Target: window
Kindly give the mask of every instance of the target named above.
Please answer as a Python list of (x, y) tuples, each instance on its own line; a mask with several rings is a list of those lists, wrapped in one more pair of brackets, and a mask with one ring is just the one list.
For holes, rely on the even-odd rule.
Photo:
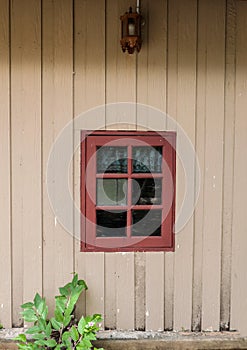
[(81, 225), (81, 251), (167, 251), (174, 249), (174, 235), (173, 231), (175, 206), (175, 148), (176, 136), (174, 132), (141, 132), (102, 131), (98, 132), (82, 132), (81, 153), (81, 210), (82, 214)]

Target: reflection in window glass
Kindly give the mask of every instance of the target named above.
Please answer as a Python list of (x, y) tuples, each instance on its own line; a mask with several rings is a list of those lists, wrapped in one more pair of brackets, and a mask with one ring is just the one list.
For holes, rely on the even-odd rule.
[(162, 200), (161, 201), (162, 195), (162, 179), (146, 178), (145, 179), (141, 178), (139, 179), (133, 179), (132, 182), (132, 204), (135, 205), (152, 205), (152, 204), (156, 205), (160, 205)]
[(128, 163), (127, 156), (127, 147), (115, 147), (103, 146), (101, 147), (97, 147), (97, 173), (127, 173), (127, 167)]
[(142, 147), (133, 147), (132, 151), (133, 165), (132, 172), (135, 173), (161, 173), (162, 171), (162, 147), (140, 146)]
[(122, 205), (127, 205), (127, 179), (97, 179), (97, 205), (103, 206)]
[(96, 210), (96, 220), (97, 224), (96, 229), (96, 236), (99, 237), (122, 237), (126, 236), (127, 216), (127, 212), (111, 211)]
[(161, 227), (162, 211), (160, 210), (133, 210), (132, 213), (132, 225), (134, 225), (132, 228), (132, 236), (161, 236)]

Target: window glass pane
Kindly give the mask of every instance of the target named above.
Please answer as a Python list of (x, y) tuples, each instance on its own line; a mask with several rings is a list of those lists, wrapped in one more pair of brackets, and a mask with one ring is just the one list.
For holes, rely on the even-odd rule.
[(132, 213), (132, 226), (132, 236), (161, 236), (161, 227), (162, 211), (160, 210), (133, 210)]
[(135, 205), (150, 205), (154, 204), (158, 205), (161, 204), (162, 200), (162, 180), (160, 179), (149, 178), (143, 179), (133, 179), (132, 182), (132, 204)]
[(96, 213), (97, 226), (96, 229), (96, 236), (99, 237), (122, 237), (126, 236), (127, 216), (127, 212), (112, 211), (108, 212), (110, 211), (97, 210)]
[(127, 183), (128, 183), (127, 179), (97, 179), (97, 205), (110, 205), (108, 206), (115, 205), (113, 206), (120, 205), (127, 205)]
[(127, 167), (128, 163), (127, 156), (127, 147), (115, 147), (103, 146), (97, 148), (97, 173), (127, 173)]
[(132, 172), (135, 173), (161, 173), (162, 171), (162, 147), (158, 146), (159, 147), (140, 146), (142, 147), (133, 147), (132, 151), (133, 165)]

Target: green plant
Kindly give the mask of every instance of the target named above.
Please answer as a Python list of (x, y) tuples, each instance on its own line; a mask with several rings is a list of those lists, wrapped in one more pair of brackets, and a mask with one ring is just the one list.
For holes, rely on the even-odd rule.
[[(90, 316), (82, 317), (78, 322), (75, 318), (73, 313), (75, 308), (76, 303), (82, 291), (88, 288), (86, 284), (83, 280), (78, 280), (78, 275), (75, 274), (72, 281), (59, 289), (60, 295), (55, 297), (55, 306), (54, 317), (48, 320), (48, 307), (44, 298), (43, 298), (37, 293), (34, 298), (33, 302), (26, 303), (21, 306), (23, 310), (22, 315), (23, 319), (27, 322), (32, 322), (33, 326), (27, 330), (25, 334), (20, 334), (15, 340), (19, 341), (17, 348), (27, 350), (48, 349), (63, 350), (68, 349), (85, 350), (92, 349), (92, 345), (91, 341), (96, 340), (96, 333), (99, 329), (98, 324), (102, 320), (101, 315), (97, 314)], [(32, 341), (27, 341), (27, 337), (26, 334), (30, 335)]]
[(0, 322), (0, 330), (3, 329), (3, 326)]

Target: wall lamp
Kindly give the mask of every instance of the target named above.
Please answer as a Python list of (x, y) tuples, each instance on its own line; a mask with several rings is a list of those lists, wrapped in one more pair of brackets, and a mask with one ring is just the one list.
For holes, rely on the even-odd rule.
[(137, 1), (136, 13), (132, 11), (132, 7), (129, 8), (129, 12), (127, 12), (123, 15), (120, 17), (121, 23), (121, 38), (120, 42), (122, 49), (123, 52), (127, 51), (129, 54), (133, 54), (135, 51), (135, 49), (138, 53), (141, 49), (142, 44), (141, 31), (142, 21), (142, 17), (139, 12), (139, 1)]

